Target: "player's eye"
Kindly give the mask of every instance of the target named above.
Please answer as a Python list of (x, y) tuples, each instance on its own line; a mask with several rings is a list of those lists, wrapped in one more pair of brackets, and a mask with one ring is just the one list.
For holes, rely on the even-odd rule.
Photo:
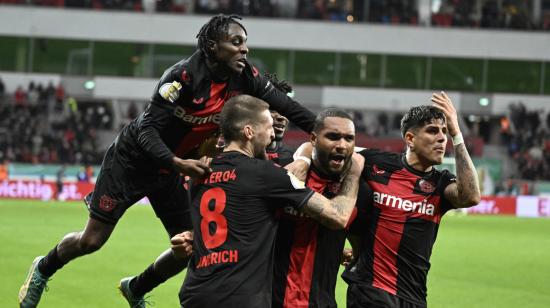
[(440, 129), (438, 129), (434, 127), (429, 127), (427, 130), (428, 133), (433, 134), (437, 134), (439, 130)]

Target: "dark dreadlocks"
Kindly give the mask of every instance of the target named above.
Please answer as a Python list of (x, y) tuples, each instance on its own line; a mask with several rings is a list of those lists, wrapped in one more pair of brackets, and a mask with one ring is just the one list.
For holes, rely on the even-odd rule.
[(196, 37), (198, 38), (198, 47), (204, 55), (205, 55), (211, 60), (213, 56), (208, 48), (208, 41), (214, 41), (216, 42), (220, 40), (227, 34), (229, 25), (233, 23), (239, 25), (244, 31), (246, 35), (247, 33), (245, 28), (238, 20), (242, 20), (241, 16), (234, 15), (230, 15), (218, 14), (210, 19), (207, 23), (203, 25)]

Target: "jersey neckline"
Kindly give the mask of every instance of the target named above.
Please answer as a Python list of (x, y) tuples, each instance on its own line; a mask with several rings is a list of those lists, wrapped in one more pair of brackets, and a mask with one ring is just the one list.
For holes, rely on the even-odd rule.
[(408, 163), (406, 159), (406, 155), (404, 152), (401, 156), (401, 160), (405, 168), (406, 169), (410, 172), (414, 174), (423, 178), (431, 175), (435, 172), (435, 168), (433, 165), (431, 170), (426, 172), (420, 171), (416, 169), (415, 169), (410, 165)]

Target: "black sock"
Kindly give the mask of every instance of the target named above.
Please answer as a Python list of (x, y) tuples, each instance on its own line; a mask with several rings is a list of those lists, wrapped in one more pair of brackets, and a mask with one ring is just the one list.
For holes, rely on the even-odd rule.
[(154, 269), (154, 263), (149, 265), (147, 269), (139, 275), (134, 278), (130, 284), (130, 289), (132, 293), (135, 297), (139, 297), (144, 295), (152, 290), (159, 285), (166, 281), (168, 279), (158, 276)]
[(58, 270), (62, 268), (66, 263), (63, 263), (59, 258), (57, 252), (57, 245), (39, 262), (38, 267), (38, 269), (41, 274), (45, 276), (50, 277)]

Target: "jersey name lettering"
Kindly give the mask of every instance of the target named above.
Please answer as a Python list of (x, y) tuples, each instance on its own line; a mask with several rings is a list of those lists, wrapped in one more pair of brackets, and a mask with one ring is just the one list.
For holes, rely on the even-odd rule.
[(291, 216), (300, 217), (309, 218), (309, 216), (300, 211), (296, 210), (294, 207), (290, 206), (286, 206), (285, 208), (284, 206), (284, 213)]
[(419, 202), (413, 202), (409, 200), (405, 200), (399, 197), (379, 192), (373, 192), (373, 200), (375, 203), (389, 207), (396, 208), (409, 212), (415, 212), (427, 215), (432, 216), (434, 215), (435, 205), (427, 203), (427, 198)]
[(231, 169), (233, 170), (224, 171), (212, 172), (209, 177), (205, 178), (204, 183), (203, 181), (204, 184), (213, 183), (232, 181), (236, 180), (236, 176), (235, 169)]
[(196, 268), (202, 268), (207, 267), (214, 264), (227, 263), (238, 263), (238, 250), (223, 250), (218, 252), (214, 252), (200, 258), (200, 260)]
[(177, 106), (174, 110), (174, 116), (175, 116), (179, 118), (185, 122), (192, 124), (205, 124), (209, 123), (220, 124), (221, 119), (221, 115), (218, 113), (212, 114), (205, 117), (194, 116), (194, 115), (186, 113), (185, 109), (180, 106)]

